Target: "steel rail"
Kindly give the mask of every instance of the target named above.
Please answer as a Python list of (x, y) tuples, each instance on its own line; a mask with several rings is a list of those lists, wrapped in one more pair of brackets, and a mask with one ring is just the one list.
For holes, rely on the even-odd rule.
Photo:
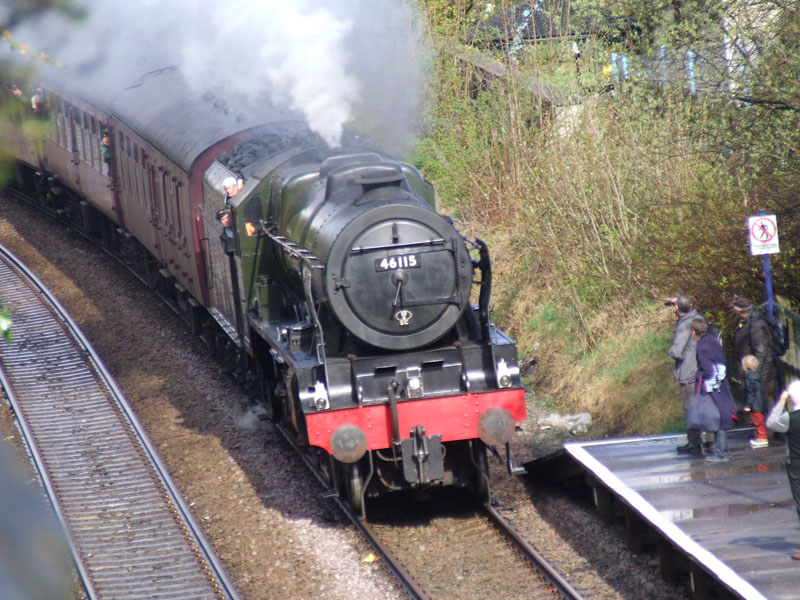
[(292, 432), (279, 423), (274, 422), (276, 428), (307, 466), (326, 491), (325, 496), (332, 499), (356, 529), (368, 542), (382, 559), (384, 563), (408, 594), (415, 600), (431, 600), (432, 597), (423, 590), (404, 566), (370, 529), (366, 521), (355, 514), (350, 507), (339, 495), (337, 491), (331, 488), (326, 478), (312, 461), (310, 457), (298, 447), (293, 438)]
[(490, 504), (484, 504), (483, 508), (494, 524), (511, 542), (556, 591), (560, 597), (566, 600), (584, 600), (582, 595), (528, 542), (516, 531), (512, 524), (503, 517), (495, 507)]
[[(35, 274), (4, 246), (0, 243), (0, 257), (16, 271), (33, 288), (37, 291), (71, 336), (82, 349), (95, 372), (109, 391), (119, 411), (136, 437), (160, 482), (206, 564), (211, 566), (212, 579), (227, 599), (240, 600), (238, 595), (186, 502), (183, 498), (133, 410), (102, 361), (64, 307)], [(61, 526), (65, 531), (70, 549), (83, 584), (90, 599), (98, 598), (91, 576), (83, 566), (83, 561), (60, 505), (55, 487), (29, 422), (6, 373), (0, 364), (0, 381), (8, 396), (19, 422), (25, 442)]]

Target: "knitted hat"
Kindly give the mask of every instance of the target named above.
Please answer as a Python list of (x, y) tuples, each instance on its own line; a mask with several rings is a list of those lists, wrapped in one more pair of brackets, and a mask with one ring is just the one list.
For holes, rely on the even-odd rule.
[(800, 409), (800, 381), (796, 380), (791, 383), (787, 388), (788, 394), (792, 400), (794, 406), (794, 410)]
[(753, 303), (748, 297), (744, 296), (736, 295), (733, 300), (732, 303), (733, 308), (742, 311), (748, 311), (753, 308)]

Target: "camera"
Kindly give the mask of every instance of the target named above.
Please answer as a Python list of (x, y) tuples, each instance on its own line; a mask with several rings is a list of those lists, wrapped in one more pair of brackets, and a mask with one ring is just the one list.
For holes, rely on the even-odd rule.
[(677, 302), (669, 300), (664, 302), (664, 306), (666, 307), (675, 306)]

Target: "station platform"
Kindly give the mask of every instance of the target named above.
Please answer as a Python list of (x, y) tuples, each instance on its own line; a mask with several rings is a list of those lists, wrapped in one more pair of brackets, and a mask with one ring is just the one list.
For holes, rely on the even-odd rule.
[(667, 580), (688, 572), (694, 599), (731, 598), (780, 600), (800, 599), (800, 561), (791, 560), (791, 554), (800, 552), (800, 524), (785, 472), (786, 444), (771, 442), (769, 447), (754, 449), (749, 446), (752, 427), (729, 431), (732, 459), (727, 462), (709, 462), (702, 456), (677, 455), (675, 447), (686, 442), (685, 435), (632, 438), (569, 443), (564, 445), (566, 455), (574, 461), (573, 469), (582, 469), (601, 517), (610, 520), (616, 517), (624, 517), (629, 547), (637, 551), (655, 537), (663, 575)]

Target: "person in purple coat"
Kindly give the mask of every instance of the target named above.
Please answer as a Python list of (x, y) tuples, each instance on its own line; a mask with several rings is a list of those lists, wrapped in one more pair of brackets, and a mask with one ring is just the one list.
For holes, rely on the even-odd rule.
[(733, 416), (735, 409), (728, 382), (725, 356), (721, 345), (717, 339), (707, 334), (708, 325), (704, 318), (695, 318), (690, 322), (691, 334), (697, 341), (697, 354), (696, 391), (702, 393), (709, 394), (712, 398), (720, 413), (720, 428), (715, 437), (713, 453), (705, 458), (710, 461), (726, 461), (730, 459), (730, 454), (727, 436), (727, 430), (733, 427)]

